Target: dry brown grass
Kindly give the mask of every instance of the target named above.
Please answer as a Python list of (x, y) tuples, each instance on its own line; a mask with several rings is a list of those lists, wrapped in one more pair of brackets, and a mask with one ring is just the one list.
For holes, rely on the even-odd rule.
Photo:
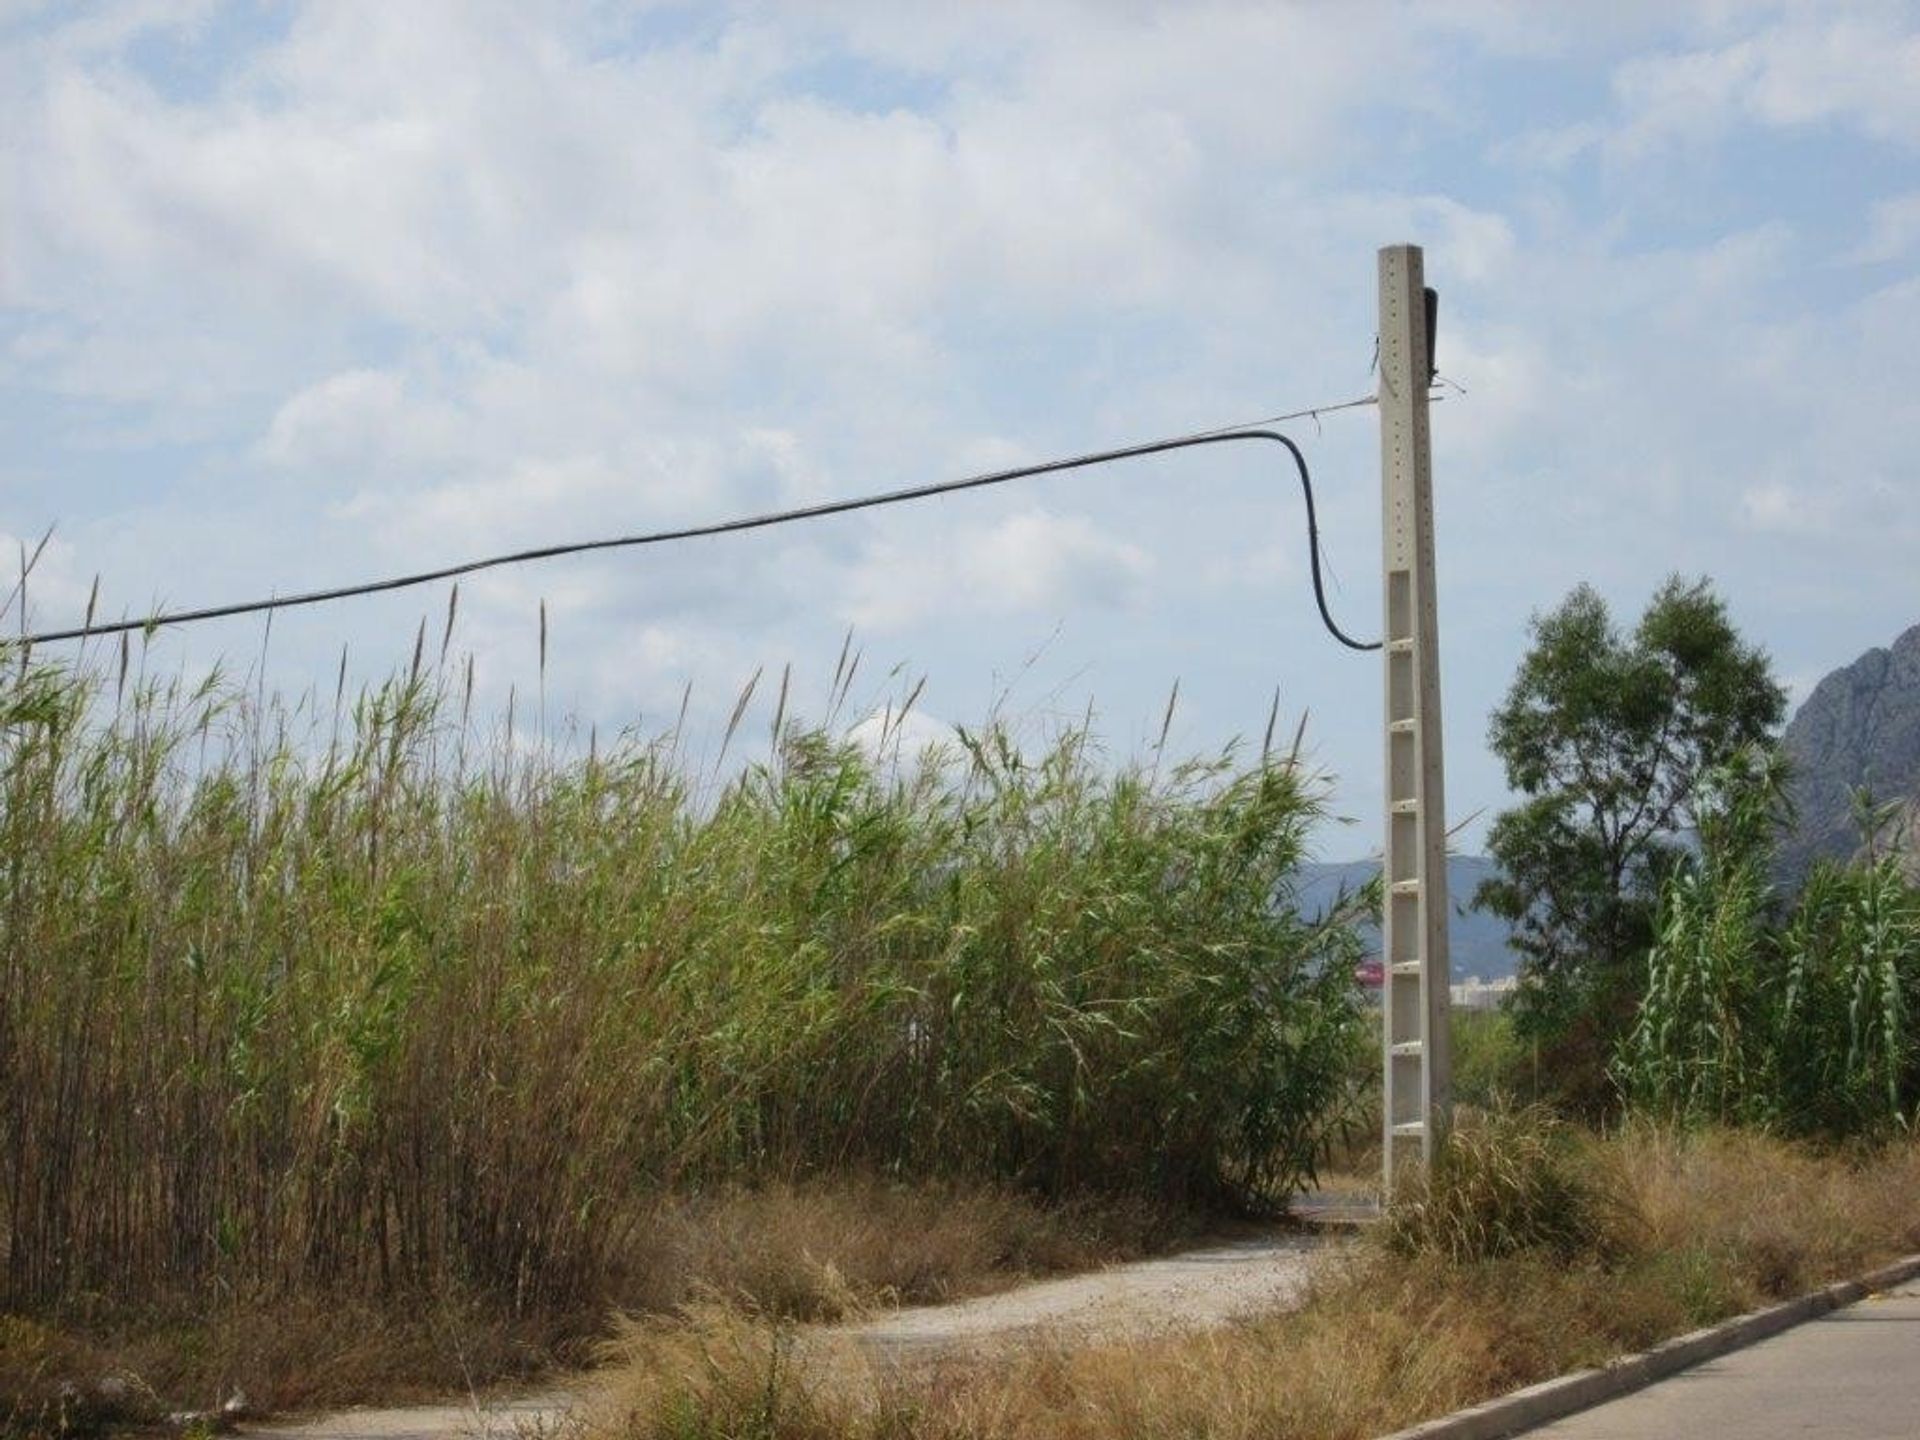
[[(108, 1367), (105, 1356), (81, 1339), (17, 1315), (0, 1316), (0, 1433), (60, 1435), (109, 1423), (137, 1422), (154, 1418), (156, 1407), (150, 1395), (134, 1389)], [(91, 1377), (91, 1383), (75, 1384), (75, 1377)]]
[(668, 1201), (651, 1217), (630, 1294), (643, 1311), (664, 1312), (709, 1299), (764, 1317), (812, 1321), (837, 1319), (879, 1306), (937, 1302), (983, 1293), (1026, 1279), (1150, 1254), (1193, 1232), (1195, 1217), (1132, 1198), (1043, 1206), (1011, 1189), (959, 1184), (907, 1185), (857, 1178), (726, 1190)]
[[(479, 1299), (407, 1294), (377, 1304), (362, 1296), (315, 1296), (266, 1302), (154, 1305), (139, 1311), (78, 1305), (40, 1321), (0, 1314), (0, 1435), (60, 1434), (111, 1423), (140, 1423), (167, 1411), (212, 1409), (237, 1391), (261, 1411), (316, 1410), (357, 1402), (397, 1403), (528, 1383), (543, 1373), (588, 1362), (605, 1331), (604, 1313), (556, 1318), (520, 1317)], [(832, 1319), (888, 1303), (921, 1302), (984, 1293), (1038, 1275), (1088, 1267), (1165, 1248), (1187, 1232), (1175, 1214), (1135, 1200), (1046, 1207), (1010, 1189), (962, 1184), (907, 1186), (851, 1176), (843, 1180), (737, 1188), (664, 1200), (641, 1228), (619, 1291), (634, 1311), (662, 1313), (699, 1303), (771, 1322)]]
[(140, 1312), (85, 1313), (75, 1310), (39, 1323), (19, 1316), (0, 1316), (0, 1436), (62, 1435), (150, 1421), (173, 1411), (211, 1411), (238, 1394), (256, 1411), (320, 1410), (371, 1399), (395, 1404), (466, 1392), (474, 1387), (523, 1385), (562, 1357), (586, 1358), (590, 1342), (553, 1324), (508, 1316), (477, 1303), (418, 1297), (415, 1306), (373, 1305), (360, 1296), (312, 1297), (219, 1306), (157, 1305)]
[(772, 1440), (905, 1440), (1106, 1440), (1130, 1436), (1203, 1435), (1228, 1440), (1360, 1440), (1561, 1372), (1641, 1349), (1665, 1337), (1920, 1246), (1920, 1145), (1867, 1155), (1821, 1154), (1753, 1135), (1680, 1136), (1639, 1130), (1605, 1141), (1595, 1159), (1623, 1178), (1642, 1218), (1633, 1252), (1570, 1257), (1547, 1246), (1462, 1265), (1437, 1254), (1400, 1255), (1369, 1245), (1322, 1277), (1305, 1309), (1209, 1334), (988, 1359), (957, 1358), (936, 1368), (888, 1369), (849, 1347), (710, 1307), (677, 1326), (631, 1326), (616, 1343), (605, 1405), (582, 1423), (593, 1433), (633, 1440), (760, 1436)]
[(921, 1436), (944, 1440), (1102, 1440), (1117, 1436), (1207, 1435), (1229, 1440), (1328, 1440), (1375, 1435), (1570, 1367), (1591, 1364), (1684, 1327), (1690, 1316), (1658, 1288), (1614, 1290), (1599, 1276), (1534, 1256), (1460, 1269), (1430, 1258), (1406, 1263), (1374, 1254), (1324, 1279), (1305, 1310), (1214, 1332), (1075, 1350), (1059, 1347), (919, 1369), (892, 1369), (845, 1343), (828, 1349), (809, 1338), (722, 1312), (697, 1313), (682, 1327), (634, 1326), (616, 1345), (619, 1381), (587, 1425), (590, 1434), (661, 1440), (724, 1435), (803, 1440)]
[(1652, 1233), (1648, 1248), (1657, 1255), (1697, 1257), (1743, 1279), (1736, 1303), (1746, 1305), (1787, 1296), (1860, 1268), (1891, 1253), (1920, 1250), (1920, 1144), (1908, 1142), (1877, 1151), (1823, 1150), (1788, 1144), (1751, 1132), (1729, 1131), (1686, 1136), (1648, 1127), (1627, 1132), (1616, 1144)]

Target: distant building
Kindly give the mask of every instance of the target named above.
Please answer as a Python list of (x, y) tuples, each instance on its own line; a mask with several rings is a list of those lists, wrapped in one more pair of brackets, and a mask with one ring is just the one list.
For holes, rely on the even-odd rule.
[[(1469, 976), (1463, 981), (1450, 986), (1451, 1003), (1455, 1008), (1479, 1011), (1496, 1010), (1517, 985), (1516, 977), (1507, 976), (1484, 980), (1478, 976)], [(1384, 982), (1384, 968), (1378, 956), (1369, 956), (1356, 965), (1355, 976), (1365, 990), (1368, 1002), (1376, 1006), (1380, 1003)]]
[(1464, 982), (1451, 985), (1451, 1001), (1454, 1007), (1472, 1010), (1496, 1010), (1517, 986), (1516, 977), (1508, 976), (1486, 981), (1471, 975)]

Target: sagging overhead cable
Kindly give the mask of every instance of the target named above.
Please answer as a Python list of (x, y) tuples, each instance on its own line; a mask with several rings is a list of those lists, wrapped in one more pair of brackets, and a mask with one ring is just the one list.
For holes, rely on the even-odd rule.
[[(11, 643), (27, 646), (56, 643), (307, 606), (420, 586), (500, 567), (593, 552), (640, 547), (755, 530), (913, 501), (1196, 447), (1250, 441), (1276, 442), (1287, 449), (1298, 475), (1306, 511), (1310, 570), (1315, 602), (1324, 627), (1340, 644), (1357, 651), (1378, 650), (1380, 643), (1354, 640), (1332, 619), (1325, 593), (1318, 526), (1310, 470), (1300, 448), (1285, 434), (1256, 424), (1191, 434), (939, 482), (691, 526), (533, 548), (379, 580), (224, 605), (157, 613), (138, 619), (96, 623), (23, 635)], [(1275, 418), (1288, 419), (1372, 403), (1371, 397)]]

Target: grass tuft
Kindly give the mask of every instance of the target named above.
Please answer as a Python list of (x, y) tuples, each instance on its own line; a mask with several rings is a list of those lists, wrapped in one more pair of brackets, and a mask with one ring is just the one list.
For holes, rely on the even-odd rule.
[(1433, 1254), (1457, 1264), (1537, 1251), (1562, 1260), (1613, 1260), (1630, 1249), (1640, 1221), (1623, 1178), (1614, 1172), (1609, 1156), (1542, 1107), (1467, 1113), (1445, 1138), (1430, 1169), (1409, 1175), (1397, 1188), (1383, 1227), (1388, 1244), (1403, 1255)]
[(1198, 1217), (1135, 1199), (1041, 1205), (1007, 1188), (934, 1182), (909, 1185), (870, 1177), (847, 1177), (669, 1198), (650, 1222), (636, 1269), (642, 1285), (627, 1301), (648, 1312), (669, 1313), (704, 1300), (718, 1300), (746, 1313), (795, 1321), (834, 1321), (887, 1305), (938, 1303), (1001, 1288), (1009, 1279), (1081, 1270), (1157, 1252), (1192, 1231)]

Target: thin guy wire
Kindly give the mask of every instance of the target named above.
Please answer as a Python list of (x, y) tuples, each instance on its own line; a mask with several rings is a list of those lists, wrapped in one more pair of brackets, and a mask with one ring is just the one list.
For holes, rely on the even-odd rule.
[[(101, 623), (24, 635), (14, 642), (26, 647), (305, 606), (425, 585), (499, 567), (571, 555), (743, 532), (1008, 483), (1014, 481), (1205, 445), (1262, 439), (1284, 445), (1295, 463), (1307, 512), (1310, 570), (1317, 608), (1328, 633), (1348, 648), (1364, 651), (1380, 648), (1379, 642), (1360, 642), (1345, 634), (1333, 619), (1325, 597), (1318, 526), (1309, 468), (1301, 450), (1289, 437), (1257, 425), (1200, 432), (1026, 466), (694, 526), (534, 548), (380, 580), (246, 602), (154, 614), (140, 619)], [(1274, 419), (1296, 418), (1374, 403), (1371, 397)]]
[(1377, 395), (1368, 395), (1346, 401), (1310, 407), (1282, 414), (1268, 416), (1190, 433), (1186, 436), (1176, 438), (1196, 439), (1238, 431), (1274, 425), (1297, 419), (1313, 419), (1317, 425), (1321, 416), (1342, 411), (1375, 405), (1379, 402)]

